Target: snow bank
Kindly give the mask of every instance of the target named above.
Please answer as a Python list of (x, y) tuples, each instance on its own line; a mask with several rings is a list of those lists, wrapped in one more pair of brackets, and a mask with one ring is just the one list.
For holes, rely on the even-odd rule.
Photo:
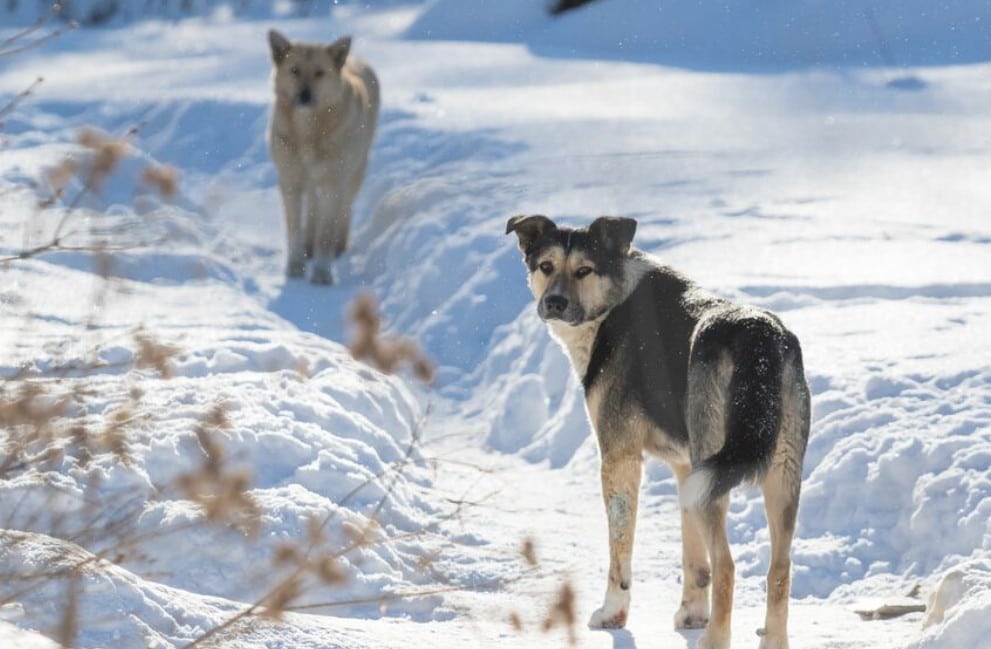
[(547, 461), (554, 469), (567, 465), (591, 434), (580, 386), (563, 351), (547, 335), (545, 326), (536, 315), (535, 309), (529, 304), (517, 319), (493, 332), (493, 345), (473, 380), (492, 389), (500, 398), (494, 403), (488, 398), (475, 399), (464, 406), (466, 414), (483, 420), (489, 431), (486, 443), (490, 448), (506, 453), (515, 453), (533, 462)]
[[(95, 597), (87, 597), (79, 646), (138, 646), (154, 641), (168, 647), (223, 620), (221, 612), (193, 623), (147, 617), (162, 601), (182, 601), (174, 593), (147, 600), (147, 589), (168, 588), (232, 600), (223, 610), (259, 599), (293, 567), (275, 559), (287, 545), (339, 557), (333, 582), (309, 579), (295, 605), (321, 604), (313, 612), (366, 617), (396, 615), (424, 620), (449, 618), (438, 597), (399, 598), (416, 586), (445, 578), (444, 562), (431, 560), (448, 541), (439, 524), (445, 513), (433, 496), (426, 460), (418, 444), (425, 422), (420, 404), (401, 379), (386, 377), (351, 358), (342, 345), (299, 330), (250, 295), (253, 284), (240, 257), (218, 231), (216, 222), (181, 196), (176, 204), (158, 202), (147, 212), (127, 205), (129, 181), (149, 156), (140, 150), (123, 162), (119, 178), (92, 195), (69, 226), (96, 223), (114, 233), (135, 221), (157, 244), (115, 253), (108, 280), (101, 277), (102, 265), (87, 252), (53, 252), (8, 266), (0, 279), (0, 303), (4, 317), (2, 374), (25, 370), (41, 379), (62, 367), (96, 367), (48, 384), (61, 393), (79, 390), (74, 420), (99, 432), (120, 409), (133, 409), (137, 422), (127, 430), (127, 464), (110, 452), (85, 461), (70, 449), (45, 474), (25, 473), (0, 482), (0, 518), (7, 528), (72, 538), (87, 552), (113, 555), (130, 576), (120, 577), (138, 589), (130, 600), (117, 588), (113, 606), (99, 595), (107, 589), (94, 583)], [(196, 431), (219, 406), (230, 425), (212, 432), (228, 471), (249, 475), (248, 495), (257, 507), (257, 527), (212, 525), (179, 485), (207, 461)], [(1, 166), (4, 255), (18, 251), (22, 226), (39, 227), (32, 240), (42, 242), (59, 214), (35, 214), (36, 195), (14, 183), (59, 161), (66, 147), (37, 147), (38, 133), (19, 124), (12, 133)], [(167, 360), (170, 378), (134, 368), (139, 352), (133, 334), (139, 326), (152, 338), (176, 350)], [(30, 593), (23, 623), (51, 629), (61, 605), (44, 587)], [(20, 575), (27, 562), (39, 569), (50, 561), (33, 540), (15, 553), (3, 553), (3, 569)], [(126, 627), (98, 622), (108, 610), (140, 611), (134, 624)], [(141, 539), (129, 552), (115, 547), (119, 539)], [(341, 306), (329, 305), (324, 317), (342, 318)], [(177, 624), (187, 629), (177, 636), (167, 630)], [(62, 138), (72, 140), (72, 127), (63, 127)], [(311, 535), (315, 525), (322, 527), (318, 540)]]
[(863, 66), (960, 64), (991, 59), (991, 9), (986, 4), (960, 0), (934, 4), (925, 0), (881, 0), (867, 4), (850, 1), (754, 2), (750, 0), (687, 3), (676, 0), (600, 0), (554, 19), (547, 15), (545, 3), (528, 0), (440, 0), (430, 6), (407, 33), (415, 39), (475, 40), (525, 43), (539, 55), (559, 57), (589, 56), (649, 61), (700, 69), (745, 70), (825, 65)]
[(796, 592), (824, 596), (841, 586), (879, 573), (907, 571), (924, 577), (939, 566), (946, 556), (967, 556), (976, 551), (988, 551), (991, 481), (986, 470), (991, 462), (991, 412), (985, 398), (991, 384), (991, 375), (981, 367), (960, 371), (955, 367), (944, 367), (934, 373), (909, 374), (902, 371), (867, 367), (860, 385), (819, 389), (814, 400), (815, 411), (814, 432), (806, 462), (807, 472), (800, 515), (801, 537), (796, 546)]
[[(954, 566), (942, 576), (928, 602), (926, 629), (921, 639), (906, 649), (951, 649), (972, 645), (976, 639), (986, 639), (991, 637), (991, 561), (986, 558), (964, 562)], [(934, 608), (939, 612), (934, 616)]]
[[(261, 0), (160, 0), (152, 3), (111, 0), (69, 0), (61, 3), (62, 8), (57, 17), (65, 21), (75, 21), (84, 26), (124, 25), (138, 20), (153, 19), (177, 20), (194, 17), (204, 17), (223, 20), (240, 19), (274, 19), (296, 17), (327, 17), (339, 6), (355, 5), (385, 7), (414, 3), (418, 0), (342, 0), (275, 0), (270, 2)], [(5, 25), (29, 25), (48, 13), (52, 3), (45, 0), (14, 0), (4, 4), (0, 9)]]
[(18, 649), (58, 649), (58, 644), (39, 634), (29, 631), (23, 630), (5, 621), (0, 621), (0, 645), (7, 647), (15, 647)]
[[(17, 529), (83, 534), (91, 551), (113, 550), (90, 528), (92, 511), (73, 504), (78, 497), (127, 506), (105, 514), (134, 519), (134, 533), (146, 538), (137, 557), (124, 563), (138, 573), (155, 574), (160, 582), (196, 592), (243, 600), (253, 600), (272, 584), (274, 551), (284, 544), (305, 543), (311, 523), (326, 522), (321, 551), (338, 551), (354, 543), (352, 531), (373, 528), (371, 543), (345, 554), (341, 567), (346, 586), (314, 587), (307, 601), (374, 598), (425, 578), (421, 565), (433, 541), (390, 544), (385, 538), (424, 535), (440, 513), (425, 497), (429, 482), (420, 452), (411, 447), (421, 431), (419, 408), (403, 385), (355, 363), (341, 347), (306, 334), (284, 335), (284, 324), (228, 289), (152, 289), (128, 282), (118, 285), (127, 298), (114, 300), (100, 315), (105, 335), (122, 342), (102, 346), (101, 357), (112, 367), (130, 367), (136, 353), (128, 334), (139, 322), (147, 323), (151, 335), (182, 350), (169, 363), (175, 376), (169, 379), (112, 369), (74, 382), (99, 394), (85, 400), (86, 418), (96, 430), (118, 408), (126, 405), (134, 385), (142, 391), (136, 410), (143, 422), (128, 438), (130, 465), (122, 466), (114, 455), (101, 456), (86, 466), (68, 455), (56, 469), (65, 476), (57, 482), (63, 506), (45, 504), (52, 493), (31, 476), (5, 481), (1, 518)], [(256, 538), (204, 524), (202, 512), (175, 487), (179, 476), (195, 472), (206, 460), (195, 431), (211, 408), (223, 405), (231, 428), (216, 432), (230, 471), (247, 471), (262, 523)], [(9, 368), (27, 363), (42, 374), (51, 363), (85, 363), (86, 340), (78, 347), (62, 345), (59, 361), (35, 357), (36, 350), (81, 326), (87, 314), (72, 311), (77, 304), (50, 302), (51, 292), (39, 291), (46, 299), (6, 306), (8, 318), (45, 317), (65, 324), (19, 339), (4, 364)], [(29, 262), (27, 268), (6, 271), (5, 284), (59, 283), (67, 287), (91, 284), (88, 275)], [(217, 312), (228, 314), (227, 330), (192, 316), (206, 293)], [(354, 609), (377, 615), (378, 604), (363, 604)], [(177, 552), (175, 537), (198, 552)], [(180, 328), (153, 325), (157, 322), (175, 322)], [(416, 606), (396, 609), (418, 615)], [(188, 311), (186, 318), (175, 320), (179, 310)], [(349, 613), (346, 605), (333, 612)]]

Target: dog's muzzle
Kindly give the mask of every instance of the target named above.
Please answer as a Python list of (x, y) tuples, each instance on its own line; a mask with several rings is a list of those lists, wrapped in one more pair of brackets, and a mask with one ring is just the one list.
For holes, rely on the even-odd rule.
[(550, 295), (543, 300), (545, 313), (550, 317), (561, 318), (567, 309), (568, 305), (568, 299), (560, 295)]
[(305, 106), (310, 104), (313, 98), (310, 88), (305, 87), (297, 94), (297, 104)]
[(575, 325), (580, 324), (583, 320), (583, 315), (582, 310), (576, 305), (571, 303), (567, 297), (557, 294), (545, 296), (538, 304), (538, 314), (544, 321), (555, 320), (562, 321), (570, 325)]

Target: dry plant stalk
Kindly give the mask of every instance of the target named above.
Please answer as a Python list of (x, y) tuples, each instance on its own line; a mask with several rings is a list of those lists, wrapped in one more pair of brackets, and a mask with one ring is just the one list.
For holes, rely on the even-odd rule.
[(77, 29), (79, 24), (75, 21), (71, 21), (63, 27), (54, 30), (46, 34), (36, 37), (32, 40), (27, 38), (43, 27), (53, 17), (60, 13), (63, 6), (58, 2), (51, 5), (48, 11), (32, 24), (0, 42), (0, 59), (18, 54), (40, 46), (58, 37), (67, 31)]
[(164, 199), (169, 200), (173, 199), (176, 195), (178, 191), (179, 181), (179, 171), (174, 167), (162, 164), (151, 164), (144, 169), (141, 175), (142, 182), (154, 188)]
[(56, 165), (48, 170), (46, 174), (46, 179), (54, 195), (59, 196), (63, 194), (65, 188), (79, 172), (80, 168), (78, 160), (72, 157), (66, 157)]
[(70, 570), (68, 578), (68, 587), (66, 593), (66, 598), (56, 634), (60, 645), (64, 647), (73, 647), (78, 633), (79, 619), (79, 606), (82, 593), (81, 574), (81, 568), (78, 567)]
[[(101, 433), (95, 441), (97, 446), (108, 451), (126, 465), (132, 465), (132, 458), (127, 436), (130, 424), (140, 417), (138, 410), (140, 395), (133, 392), (127, 403), (112, 411), (106, 419), (106, 423)], [(90, 440), (86, 447), (91, 448), (95, 444)]]
[(535, 543), (531, 537), (528, 537), (524, 539), (521, 549), (521, 554), (526, 564), (531, 567), (537, 566), (539, 562), (536, 554)]
[(63, 240), (77, 233), (65, 231), (79, 204), (88, 193), (98, 190), (105, 180), (115, 169), (119, 161), (130, 153), (130, 147), (125, 138), (114, 138), (93, 128), (83, 128), (77, 136), (77, 142), (88, 151), (81, 162), (70, 155), (45, 173), (51, 195), (39, 201), (38, 208), (43, 210), (54, 207), (64, 196), (66, 186), (76, 176), (82, 177), (83, 185), (68, 204), (62, 208), (62, 213), (48, 241), (8, 257), (0, 258), (0, 263), (26, 259), (51, 251), (69, 249), (97, 253), (106, 252), (112, 248), (107, 242), (97, 242), (81, 246), (66, 246)]
[(16, 95), (0, 108), (0, 133), (4, 128), (4, 124), (3, 119), (10, 114), (14, 112), (18, 106), (30, 96), (45, 79), (39, 76), (35, 81), (31, 83), (28, 87)]
[(384, 373), (391, 374), (402, 364), (408, 364), (418, 378), (431, 385), (435, 378), (433, 365), (425, 356), (414, 341), (408, 338), (401, 337), (383, 336), (380, 332), (381, 322), (374, 296), (366, 292), (356, 298), (348, 313), (354, 332), (349, 349), (355, 359), (364, 360)]
[(150, 368), (156, 370), (164, 379), (172, 378), (173, 374), (170, 362), (179, 352), (178, 348), (159, 341), (150, 336), (143, 327), (139, 327), (132, 336), (137, 346), (137, 353), (135, 359), (135, 368)]
[(98, 190), (120, 161), (130, 154), (130, 145), (125, 139), (113, 137), (99, 130), (89, 127), (85, 127), (77, 134), (77, 143), (88, 150), (89, 154), (85, 162), (85, 178), (84, 185), (93, 190)]
[(175, 483), (188, 499), (196, 503), (203, 509), (207, 520), (216, 523), (228, 523), (249, 536), (256, 534), (259, 527), (260, 508), (248, 491), (250, 487), (250, 476), (246, 470), (231, 470), (226, 467), (224, 449), (217, 441), (218, 436), (231, 427), (227, 416), (228, 408), (226, 404), (216, 404), (196, 427), (195, 432), (204, 456), (204, 462), (196, 471), (179, 476)]
[(566, 581), (560, 588), (556, 598), (542, 624), (543, 631), (547, 632), (559, 625), (564, 626), (567, 632), (570, 646), (577, 645), (577, 617), (575, 605), (576, 599), (574, 590), (570, 583)]
[(34, 469), (46, 469), (60, 461), (62, 454), (61, 431), (56, 422), (70, 406), (73, 400), (71, 393), (55, 393), (42, 381), (4, 381), (0, 386), (0, 441), (2, 445), (0, 449), (0, 479), (6, 479), (12, 475)]
[[(291, 573), (271, 590), (260, 600), (261, 616), (269, 619), (278, 620), (306, 590), (306, 577), (309, 576), (326, 585), (342, 585), (347, 581), (347, 575), (337, 552), (323, 552), (313, 556), (311, 551), (305, 551), (299, 544), (285, 543), (276, 548), (273, 562), (276, 567), (292, 567)], [(316, 521), (310, 520), (310, 548), (323, 544), (323, 530)]]

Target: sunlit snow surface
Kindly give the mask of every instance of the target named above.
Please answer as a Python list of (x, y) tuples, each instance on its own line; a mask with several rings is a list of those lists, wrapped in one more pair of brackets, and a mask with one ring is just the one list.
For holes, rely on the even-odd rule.
[[(553, 23), (535, 2), (445, 1), (365, 10), (353, 3), (308, 20), (261, 10), (239, 17), (225, 10), (182, 21), (119, 20), (106, 29), (85, 29), (1, 63), (0, 94), (10, 96), (43, 74), (46, 82), (6, 121), (0, 153), (0, 226), (5, 256), (48, 222), (35, 214), (36, 194), (23, 188), (72, 149), (77, 128), (89, 124), (118, 135), (139, 124), (135, 154), (87, 206), (121, 220), (139, 219), (157, 246), (118, 253), (106, 303), (92, 307), (102, 285), (94, 260), (82, 253), (52, 253), (0, 269), (0, 364), (6, 374), (27, 363), (39, 371), (102, 354), (85, 415), (98, 422), (121, 404), (139, 377), (150, 415), (130, 441), (135, 463), (127, 468), (108, 456), (85, 468), (68, 461), (59, 470), (64, 509), (97, 476), (103, 498), (126, 498), (148, 540), (143, 557), (86, 577), (80, 647), (182, 646), (263, 593), (274, 547), (306, 536), (309, 519), (328, 519), (326, 544), (339, 548), (375, 514), (383, 540), (348, 556), (345, 585), (319, 586), (302, 603), (354, 602), (239, 627), (235, 647), (527, 646), (548, 640), (518, 637), (507, 620), (514, 610), (534, 630), (562, 580), (574, 582), (581, 622), (599, 605), (607, 564), (605, 523), (598, 490), (598, 463), (576, 380), (534, 313), (516, 243), (502, 234), (509, 215), (536, 211), (575, 225), (605, 213), (638, 218), (638, 244), (722, 295), (775, 309), (803, 341), (815, 415), (794, 557), (792, 646), (811, 648), (872, 647), (953, 649), (991, 637), (991, 225), (991, 120), (990, 11), (958, 1), (934, 15), (923, 2), (876, 2), (874, 17), (899, 68), (886, 68), (860, 8), (800, 2), (789, 19), (778, 2), (759, 20), (734, 22), (737, 2), (722, 16), (669, 3), (602, 1)], [(358, 198), (353, 249), (339, 264), (333, 289), (285, 281), (281, 208), (263, 137), (270, 96), (265, 32), (273, 23), (293, 37), (317, 40), (353, 32), (356, 51), (375, 65), (384, 86), (384, 106), (368, 179)], [(581, 647), (693, 646), (697, 633), (670, 630), (681, 592), (675, 485), (667, 469), (652, 462), (646, 474), (634, 562), (634, 601), (626, 632), (580, 632)], [(249, 469), (264, 516), (258, 539), (189, 524), (197, 511), (167, 484), (203, 460), (193, 429), (205, 410), (220, 402), (230, 409), (225, 448), (235, 465)], [(385, 378), (347, 356), (345, 308), (363, 289), (375, 290), (390, 330), (416, 337), (440, 366), (437, 387), (427, 390), (406, 377)], [(759, 496), (743, 489), (733, 496), (729, 527), (738, 570), (734, 646), (757, 646), (769, 546)], [(930, 590), (944, 572), (965, 561), (967, 594), (942, 624), (922, 632), (920, 614), (889, 622), (862, 622), (845, 607), (864, 595), (902, 595), (917, 581)], [(105, 550), (97, 534), (69, 549), (45, 536), (28, 535), (0, 554), (5, 567), (39, 566)], [(51, 634), (62, 610), (60, 584), (32, 590), (0, 619)], [(3, 485), (0, 510), (9, 526), (36, 533), (52, 528), (24, 479)], [(128, 372), (138, 325), (178, 350), (172, 379)], [(135, 180), (148, 160), (181, 168), (181, 195), (171, 205), (134, 197)], [(524, 536), (534, 538), (542, 565), (528, 571), (517, 554)], [(731, 50), (780, 43), (770, 54), (736, 59)], [(445, 593), (391, 599), (420, 589)]]

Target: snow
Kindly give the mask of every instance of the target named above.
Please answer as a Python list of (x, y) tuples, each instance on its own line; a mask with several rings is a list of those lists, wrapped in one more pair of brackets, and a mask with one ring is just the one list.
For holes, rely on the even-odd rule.
[[(306, 541), (313, 521), (326, 521), (317, 551), (339, 552), (364, 532), (371, 542), (342, 556), (343, 584), (310, 583), (300, 604), (326, 604), (241, 626), (225, 646), (390, 647), (525, 644), (506, 620), (515, 611), (533, 634), (564, 579), (575, 585), (580, 622), (600, 605), (608, 556), (595, 450), (577, 380), (535, 314), (516, 244), (502, 234), (509, 215), (540, 212), (574, 225), (604, 213), (638, 218), (637, 244), (720, 294), (777, 310), (802, 340), (815, 411), (793, 559), (792, 645), (816, 649), (980, 646), (991, 632), (991, 348), (991, 268), (987, 219), (991, 51), (988, 8), (978, 3), (875, 2), (872, 12), (900, 69), (885, 66), (862, 6), (852, 3), (719, 4), (603, 0), (552, 21), (531, 1), (437, 0), (431, 3), (319, 4), (308, 19), (288, 5), (197, 3), (191, 14), (117, 15), (108, 28), (84, 28), (2, 63), (0, 97), (11, 96), (43, 73), (45, 83), (6, 120), (0, 150), (0, 255), (43, 240), (57, 216), (37, 211), (33, 183), (70, 151), (83, 124), (117, 135), (141, 125), (117, 175), (84, 203), (89, 225), (137, 224), (128, 235), (156, 244), (114, 253), (109, 285), (99, 275), (100, 261), (83, 252), (50, 253), (0, 269), (0, 368), (6, 376), (25, 365), (39, 375), (96, 357), (103, 365), (91, 378), (64, 378), (62, 388), (89, 385), (77, 413), (92, 427), (104, 424), (140, 384), (143, 419), (128, 431), (129, 465), (104, 452), (85, 465), (66, 455), (44, 476), (29, 474), (0, 483), (1, 575), (107, 552), (108, 536), (75, 533), (90, 514), (80, 497), (128, 504), (119, 515), (146, 539), (139, 554), (86, 572), (78, 647), (183, 645), (259, 598), (278, 571), (271, 559), (283, 543)], [(318, 40), (348, 32), (383, 80), (384, 107), (367, 180), (357, 202), (353, 250), (338, 263), (339, 284), (328, 289), (285, 280), (280, 204), (263, 137), (270, 95), (265, 31), (273, 24), (294, 37)], [(669, 624), (680, 595), (678, 499), (670, 471), (649, 462), (642, 491), (629, 628), (612, 634), (579, 629), (579, 646), (693, 645), (698, 632), (675, 633)], [(256, 531), (210, 526), (174, 482), (205, 462), (194, 428), (220, 403), (231, 425), (218, 435), (231, 467), (248, 471), (262, 523)], [(377, 294), (388, 331), (413, 336), (439, 365), (437, 387), (426, 388), (407, 375), (385, 377), (348, 356), (346, 306), (365, 289)], [(733, 646), (758, 642), (769, 541), (759, 496), (743, 489), (733, 495), (729, 526), (738, 573)], [(955, 569), (964, 575), (943, 620), (923, 630), (921, 613), (885, 622), (861, 622), (848, 608), (859, 597), (902, 595), (919, 582), (927, 593)], [(53, 634), (67, 585), (49, 580), (1, 611), (0, 644), (10, 625)], [(133, 188), (149, 162), (172, 164), (181, 170), (180, 195), (170, 203)], [(179, 351), (168, 362), (171, 379), (133, 365), (138, 328)], [(529, 569), (517, 554), (524, 538), (533, 538), (541, 564)], [(24, 2), (0, 32), (34, 17)], [(42, 477), (58, 487), (58, 500), (43, 500)], [(909, 92), (892, 81), (918, 80)]]
[(5, 621), (0, 621), (0, 641), (4, 646), (17, 647), (20, 649), (57, 649), (58, 645), (41, 635), (33, 632), (23, 630)]
[(959, 64), (986, 60), (988, 40), (991, 35), (991, 7), (966, 0), (945, 0), (934, 7), (931, 3), (877, 0), (868, 4), (849, 1), (796, 0), (788, 3), (734, 0), (718, 3), (686, 3), (675, 0), (602, 0), (559, 21), (546, 14), (547, 4), (530, 0), (503, 0), (494, 7), (485, 0), (439, 0), (431, 4), (407, 33), (414, 38), (508, 42), (523, 42), (541, 56), (589, 56), (649, 61), (703, 69), (772, 69), (835, 64), (854, 66)]

